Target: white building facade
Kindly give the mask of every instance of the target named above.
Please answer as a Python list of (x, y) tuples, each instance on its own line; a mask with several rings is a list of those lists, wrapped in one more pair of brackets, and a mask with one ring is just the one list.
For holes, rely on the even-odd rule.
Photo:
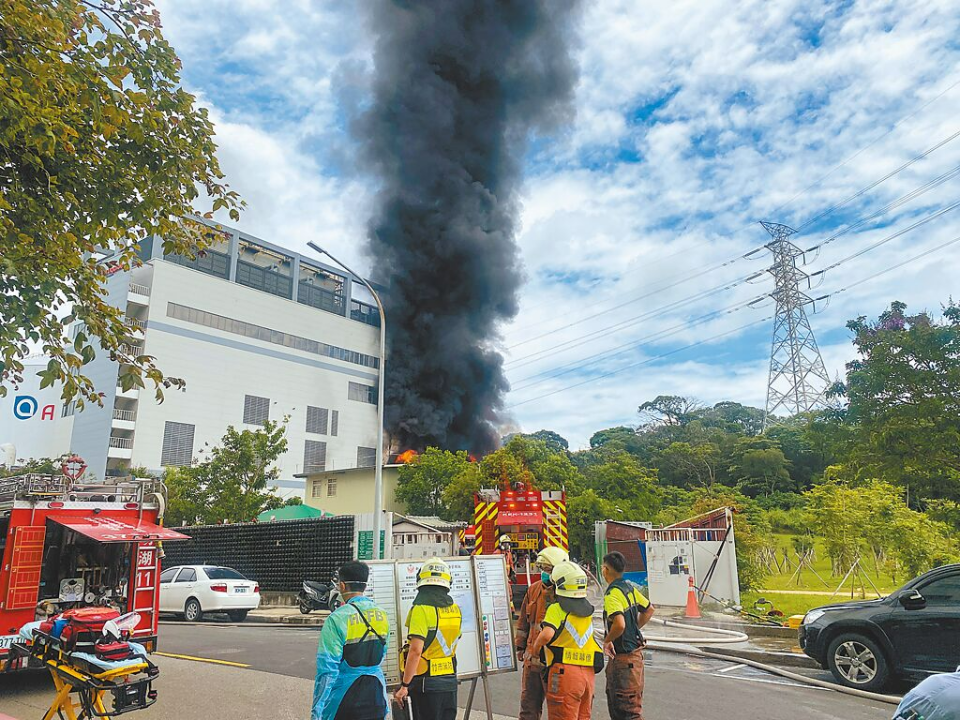
[(54, 457), (73, 452), (84, 458), (93, 477), (125, 473), (126, 468), (142, 466), (155, 471), (204, 459), (231, 424), (238, 429), (256, 429), (266, 420), (287, 421), (288, 450), (279, 460), (282, 492), (302, 492), (303, 482), (294, 475), (372, 465), (375, 454), (379, 368), (379, 319), (375, 306), (353, 297), (360, 285), (344, 272), (227, 227), (217, 226), (214, 246), (197, 259), (163, 255), (161, 241), (149, 242), (141, 249), (144, 265), (129, 272), (118, 271), (108, 279), (109, 302), (125, 309), (134, 353), (152, 355), (166, 376), (185, 379), (186, 390), (167, 389), (163, 403), (156, 403), (152, 387), (124, 392), (117, 384), (121, 366), (101, 356), (84, 368), (105, 400), (102, 408), (87, 406), (82, 412), (61, 403), (58, 390), (41, 390), (31, 374), (24, 386), (0, 399), (0, 445), (14, 445), (18, 458)]

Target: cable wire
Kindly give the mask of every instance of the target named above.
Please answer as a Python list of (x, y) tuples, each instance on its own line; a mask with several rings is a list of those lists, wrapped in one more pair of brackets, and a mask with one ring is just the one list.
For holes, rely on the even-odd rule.
[[(622, 372), (654, 362), (681, 352), (733, 334), (773, 319), (773, 315), (764, 318), (673, 350), (608, 372), (522, 401), (508, 406), (507, 409), (512, 409), (564, 392), (616, 375)], [(811, 302), (818, 302), (847, 291), (858, 286), (901, 268), (908, 264), (939, 251), (960, 241), (960, 236), (859, 280), (844, 287), (811, 300)]]

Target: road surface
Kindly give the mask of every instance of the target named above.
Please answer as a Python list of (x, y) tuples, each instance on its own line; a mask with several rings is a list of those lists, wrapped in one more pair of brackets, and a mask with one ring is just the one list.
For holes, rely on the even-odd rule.
[[(136, 715), (143, 720), (239, 720), (262, 717), (307, 719), (319, 629), (220, 623), (187, 624), (174, 621), (161, 626), (160, 701), (155, 707)], [(733, 663), (700, 659), (672, 653), (656, 652), (649, 654), (644, 702), (645, 717), (661, 720), (803, 720), (890, 720), (893, 706), (808, 687)], [(48, 682), (41, 674), (24, 678), (0, 678), (0, 711), (22, 720), (41, 715), (49, 696)], [(513, 673), (491, 677), (490, 686), (493, 713), (502, 717), (516, 717), (519, 695), (519, 676)], [(609, 720), (600, 675), (593, 719)], [(478, 691), (476, 709), (483, 709), (483, 695)], [(466, 706), (466, 686), (461, 691), (460, 706)], [(202, 662), (174, 656), (198, 658), (220, 662)]]

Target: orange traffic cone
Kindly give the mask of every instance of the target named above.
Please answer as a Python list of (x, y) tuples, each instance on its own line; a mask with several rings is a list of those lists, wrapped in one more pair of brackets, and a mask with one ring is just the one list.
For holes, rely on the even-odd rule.
[(686, 618), (699, 619), (701, 615), (698, 603), (695, 588), (694, 579), (691, 575), (689, 578), (689, 587), (685, 615)]

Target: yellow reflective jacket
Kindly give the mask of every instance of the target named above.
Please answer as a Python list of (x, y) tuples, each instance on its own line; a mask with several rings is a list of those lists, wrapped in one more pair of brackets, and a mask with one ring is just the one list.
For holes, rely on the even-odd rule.
[(603, 667), (603, 656), (602, 649), (594, 636), (593, 620), (591, 616), (584, 617), (567, 614), (558, 602), (549, 607), (542, 623), (554, 629), (556, 633), (551, 641), (544, 649), (544, 663), (549, 666), (560, 663), (585, 667), (592, 667), (599, 672)]
[(455, 656), (457, 645), (461, 635), (462, 618), (460, 609), (455, 603), (447, 607), (440, 608), (428, 605), (413, 605), (407, 619), (408, 637), (418, 637), (424, 640), (424, 649), (419, 662), (416, 675), (442, 676), (456, 674), (456, 661)]

